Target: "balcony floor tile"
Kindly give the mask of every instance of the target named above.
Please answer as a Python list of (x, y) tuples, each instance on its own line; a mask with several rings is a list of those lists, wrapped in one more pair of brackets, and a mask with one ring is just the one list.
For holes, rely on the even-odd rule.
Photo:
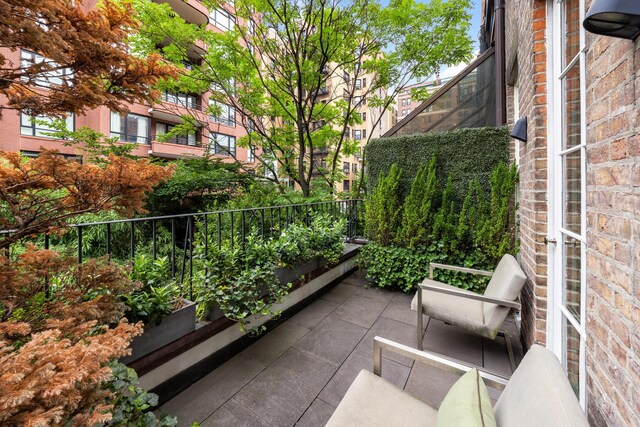
[(323, 299), (318, 299), (295, 315), (286, 323), (294, 323), (310, 329), (314, 328), (323, 320), (335, 310), (340, 305)]
[(347, 357), (366, 333), (367, 329), (333, 317), (329, 316), (315, 328), (298, 342), (294, 347), (316, 357), (329, 362), (335, 365), (340, 365)]
[(324, 427), (335, 410), (335, 407), (319, 399), (315, 399), (315, 400), (296, 424), (296, 427)]
[(347, 300), (331, 314), (331, 316), (365, 328), (370, 328), (386, 307), (386, 303), (381, 302), (358, 295), (353, 295)]
[(304, 413), (337, 369), (337, 366), (296, 349), (292, 348), (240, 391), (235, 397), (238, 402), (274, 426), (293, 426)]

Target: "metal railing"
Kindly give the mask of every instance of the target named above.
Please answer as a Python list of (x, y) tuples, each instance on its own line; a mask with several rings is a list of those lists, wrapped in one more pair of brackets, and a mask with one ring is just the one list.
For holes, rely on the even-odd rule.
[[(113, 261), (132, 264), (137, 256), (143, 254), (153, 258), (166, 257), (170, 261), (171, 278), (178, 278), (181, 286), (186, 279), (193, 280), (194, 252), (196, 245), (206, 259), (213, 246), (244, 250), (249, 238), (262, 239), (277, 238), (290, 224), (301, 223), (309, 226), (316, 215), (321, 214), (337, 219), (346, 219), (345, 240), (350, 241), (363, 235), (363, 199), (346, 200), (263, 207), (127, 219), (69, 224), (70, 231), (61, 236), (44, 235), (24, 241), (47, 249), (54, 248), (69, 251), (76, 251), (77, 260), (81, 263), (89, 259), (107, 256)], [(2, 230), (0, 235), (11, 233), (11, 230)]]

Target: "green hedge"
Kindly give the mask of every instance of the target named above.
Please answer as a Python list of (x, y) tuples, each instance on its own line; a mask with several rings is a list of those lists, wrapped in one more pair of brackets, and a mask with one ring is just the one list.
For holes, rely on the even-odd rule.
[(446, 132), (429, 133), (371, 140), (366, 149), (367, 175), (367, 183), (368, 195), (376, 187), (380, 173), (388, 173), (392, 164), (396, 164), (404, 171), (400, 185), (401, 196), (406, 196), (420, 166), (429, 162), (434, 152), (437, 151), (437, 178), (442, 190), (446, 184), (449, 176), (453, 182), (453, 199), (459, 202), (463, 200), (469, 188), (469, 182), (477, 178), (484, 190), (489, 190), (491, 173), (500, 162), (508, 163), (508, 131), (506, 127), (494, 128), (463, 129)]

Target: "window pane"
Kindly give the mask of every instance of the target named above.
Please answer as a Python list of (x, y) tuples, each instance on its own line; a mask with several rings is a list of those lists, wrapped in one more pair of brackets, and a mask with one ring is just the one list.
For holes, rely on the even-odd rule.
[(572, 387), (577, 397), (579, 397), (580, 383), (580, 336), (578, 332), (567, 319), (563, 317), (564, 327), (566, 331), (563, 344), (563, 364)]
[(563, 41), (562, 69), (564, 69), (579, 52), (580, 48), (580, 13), (579, 15), (580, 0), (564, 0), (562, 11)]
[(119, 113), (111, 111), (111, 122), (110, 129), (112, 133), (124, 133), (123, 122), (122, 118)]
[(563, 199), (563, 227), (580, 235), (581, 229), (582, 181), (581, 170), (582, 156), (581, 149), (577, 150), (563, 156), (563, 178), (564, 184)]
[(578, 322), (580, 322), (581, 296), (581, 246), (579, 241), (567, 236), (563, 236), (564, 268), (563, 304)]
[(567, 149), (581, 144), (581, 105), (580, 82), (580, 61), (577, 61), (562, 80), (563, 104), (563, 149)]

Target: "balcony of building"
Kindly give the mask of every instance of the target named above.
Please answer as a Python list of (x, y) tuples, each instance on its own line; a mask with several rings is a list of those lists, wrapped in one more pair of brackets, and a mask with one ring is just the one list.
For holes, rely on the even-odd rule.
[(177, 14), (188, 22), (199, 25), (207, 24), (209, 21), (209, 13), (207, 7), (199, 0), (153, 0), (157, 3), (168, 3)]
[[(324, 426), (360, 371), (373, 369), (373, 336), (379, 336), (414, 347), (416, 338), (416, 312), (410, 309), (412, 295), (380, 289), (369, 283), (361, 273), (354, 272), (343, 279), (301, 310), (280, 320), (278, 326), (260, 338), (254, 339), (252, 344), (166, 402), (160, 409), (178, 416), (180, 425), (188, 426), (197, 421), (202, 426)], [(512, 373), (505, 339), (488, 340), (424, 316), (424, 348), (507, 377)], [(413, 361), (405, 357), (390, 354), (384, 362), (383, 378), (417, 398), (437, 408), (458, 376)], [(522, 350), (518, 341), (514, 322), (510, 320), (508, 324), (517, 363), (521, 360)], [(489, 388), (490, 398), (495, 402), (501, 392)]]

